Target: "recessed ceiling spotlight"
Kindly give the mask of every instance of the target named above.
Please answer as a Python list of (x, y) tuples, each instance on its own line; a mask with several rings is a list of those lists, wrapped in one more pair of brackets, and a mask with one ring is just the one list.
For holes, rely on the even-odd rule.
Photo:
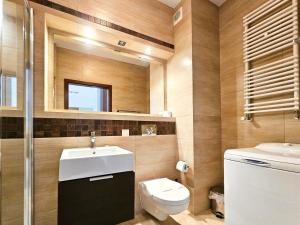
[(151, 55), (152, 51), (152, 48), (148, 46), (147, 48), (146, 46), (145, 53), (145, 54), (150, 55)]
[(93, 28), (89, 27), (85, 27), (84, 29), (84, 33), (85, 37), (89, 37), (90, 38), (95, 36), (95, 30)]
[(123, 47), (128, 43), (125, 41), (119, 40), (118, 43), (118, 45)]

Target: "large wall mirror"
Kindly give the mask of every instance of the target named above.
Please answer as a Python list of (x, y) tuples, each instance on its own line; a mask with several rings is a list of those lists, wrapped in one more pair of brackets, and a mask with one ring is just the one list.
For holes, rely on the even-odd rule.
[[(45, 92), (46, 110), (66, 110), (92, 112), (110, 112), (129, 113), (158, 114), (165, 110), (165, 76), (164, 61), (138, 52), (133, 49), (134, 45), (114, 35), (113, 39), (115, 44), (111, 43), (112, 39), (107, 33), (98, 30), (86, 24), (80, 24), (57, 17), (48, 15), (45, 36), (45, 42), (46, 46), (45, 55)], [(152, 49), (145, 45), (146, 53), (151, 53)], [(125, 47), (131, 44), (131, 49)], [(64, 24), (64, 29), (59, 29)]]

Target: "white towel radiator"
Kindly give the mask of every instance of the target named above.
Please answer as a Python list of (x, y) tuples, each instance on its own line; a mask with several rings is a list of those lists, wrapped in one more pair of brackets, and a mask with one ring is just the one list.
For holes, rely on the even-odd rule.
[(299, 52), (298, 39), (299, 35), (298, 18), (298, 5), (297, 0), (270, 0), (243, 18), (244, 32), (243, 37), (245, 70), (244, 75), (244, 98), (245, 100), (243, 120), (251, 120), (253, 114), (286, 111), (294, 111), (297, 118), (299, 119)]

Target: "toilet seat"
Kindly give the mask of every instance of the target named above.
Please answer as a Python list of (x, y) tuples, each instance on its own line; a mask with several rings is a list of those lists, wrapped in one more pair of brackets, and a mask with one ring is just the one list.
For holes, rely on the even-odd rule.
[(174, 206), (184, 205), (188, 203), (190, 194), (187, 188), (181, 184), (177, 182), (171, 180), (167, 178), (160, 178), (162, 179), (157, 179), (143, 182), (144, 191), (147, 192), (148, 195), (152, 196), (153, 200), (158, 203), (163, 205)]
[(170, 180), (166, 178), (157, 179), (145, 181), (139, 183), (140, 193), (140, 199), (142, 208), (144, 209), (153, 216), (157, 218), (158, 220), (162, 221), (166, 220), (169, 215), (174, 215), (178, 214), (182, 212), (188, 208), (189, 204), (190, 197), (189, 190), (181, 184), (177, 182)]

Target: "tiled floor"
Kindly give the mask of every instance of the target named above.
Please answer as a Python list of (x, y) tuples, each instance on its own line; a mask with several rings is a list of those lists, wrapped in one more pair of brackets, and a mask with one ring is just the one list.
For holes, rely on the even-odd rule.
[(149, 214), (145, 213), (139, 215), (133, 220), (120, 224), (121, 225), (224, 225), (224, 220), (222, 220), (217, 218), (209, 211), (197, 216), (193, 216), (189, 211), (185, 211), (180, 214), (174, 216), (170, 216), (167, 220), (162, 222), (157, 220), (151, 216)]

